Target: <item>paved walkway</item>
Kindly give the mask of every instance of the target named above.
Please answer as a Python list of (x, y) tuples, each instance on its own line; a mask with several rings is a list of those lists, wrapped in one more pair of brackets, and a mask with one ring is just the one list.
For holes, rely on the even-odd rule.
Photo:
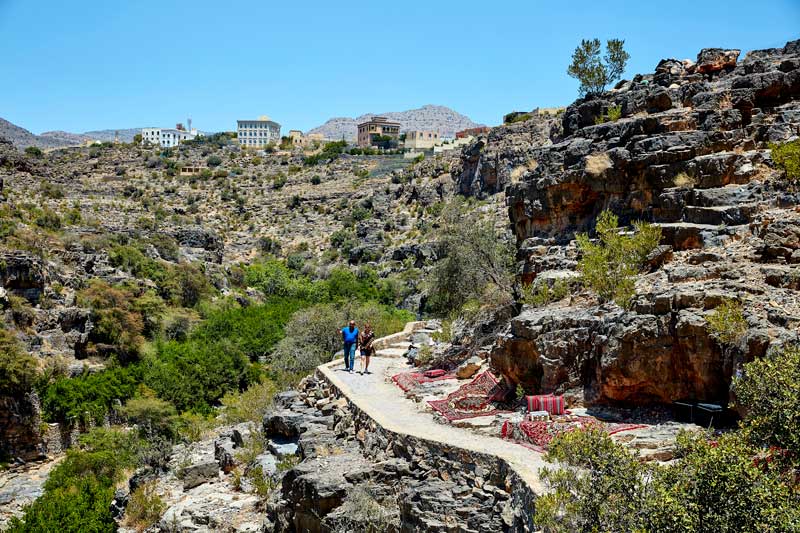
[[(402, 390), (391, 381), (391, 376), (410, 369), (402, 357), (411, 333), (409, 324), (402, 335), (396, 335), (380, 344), (384, 347), (378, 350), (370, 365), (371, 374), (348, 373), (344, 371), (343, 359), (339, 359), (322, 366), (318, 369), (353, 402), (379, 424), (390, 431), (439, 442), (472, 451), (491, 454), (505, 460), (537, 495), (544, 491), (537, 472), (545, 463), (541, 454), (497, 437), (481, 436), (468, 429), (438, 422), (429, 406), (423, 402), (418, 403), (406, 397)], [(358, 357), (355, 369), (359, 368)], [(460, 379), (460, 383), (468, 382)]]

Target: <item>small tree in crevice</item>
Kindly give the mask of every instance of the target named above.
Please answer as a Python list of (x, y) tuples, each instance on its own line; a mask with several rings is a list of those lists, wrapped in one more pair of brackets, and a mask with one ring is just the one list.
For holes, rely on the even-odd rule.
[(586, 233), (576, 236), (578, 246), (582, 254), (578, 267), (584, 284), (593, 290), (605, 301), (613, 301), (624, 308), (628, 308), (635, 293), (635, 277), (645, 263), (647, 257), (655, 248), (661, 240), (661, 228), (644, 222), (634, 222), (634, 234), (622, 234), (618, 228), (618, 217), (606, 209), (597, 219), (596, 230), (600, 242), (593, 242)]
[(581, 95), (594, 95), (602, 93), (607, 85), (620, 78), (630, 56), (624, 49), (624, 40), (611, 39), (606, 42), (606, 54), (601, 59), (601, 42), (597, 38), (589, 40), (582, 40), (580, 45), (575, 50), (572, 57), (572, 62), (566, 71), (569, 75), (579, 80), (580, 84), (579, 91)]

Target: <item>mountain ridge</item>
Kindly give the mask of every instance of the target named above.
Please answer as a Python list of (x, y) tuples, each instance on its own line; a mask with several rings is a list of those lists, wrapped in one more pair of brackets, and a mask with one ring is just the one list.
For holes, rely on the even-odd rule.
[(428, 104), (418, 108), (402, 111), (392, 111), (377, 113), (368, 113), (355, 117), (332, 117), (323, 124), (308, 131), (307, 133), (321, 133), (325, 138), (354, 140), (357, 136), (357, 125), (376, 116), (382, 116), (401, 123), (401, 131), (415, 130), (438, 131), (442, 137), (454, 137), (456, 132), (464, 129), (484, 126), (475, 122), (467, 116), (459, 113), (445, 106)]

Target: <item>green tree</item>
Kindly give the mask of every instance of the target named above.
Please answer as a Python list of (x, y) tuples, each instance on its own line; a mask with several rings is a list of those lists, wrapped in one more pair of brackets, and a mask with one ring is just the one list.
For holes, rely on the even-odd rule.
[(0, 396), (20, 396), (27, 392), (31, 387), (37, 374), (37, 364), (33, 357), (22, 350), (15, 336), (4, 328), (0, 328)]
[(800, 346), (788, 346), (765, 358), (757, 359), (745, 365), (742, 377), (734, 381), (734, 389), (738, 403), (745, 407), (744, 429), (749, 439), (757, 444), (782, 448), (790, 451), (800, 464)]
[(445, 315), (460, 308), (471, 299), (481, 297), (490, 286), (496, 289), (509, 300), (513, 293), (513, 278), (514, 256), (513, 245), (507, 237), (498, 233), (493, 223), (481, 220), (477, 214), (469, 212), (461, 200), (457, 200), (443, 210), (441, 221), (441, 228), (438, 235), (440, 252), (443, 256), (434, 266), (430, 276), (429, 305), (433, 311)]
[(222, 164), (222, 159), (218, 156), (214, 155), (207, 157), (206, 164), (210, 167), (216, 167)]
[(771, 156), (776, 165), (785, 171), (786, 176), (789, 181), (795, 183), (800, 183), (800, 139), (780, 144), (770, 144), (771, 152)]
[(618, 228), (618, 217), (606, 209), (598, 216), (596, 230), (600, 242), (593, 242), (586, 233), (576, 236), (578, 246), (582, 254), (578, 267), (584, 283), (598, 294), (603, 301), (613, 300), (623, 308), (627, 308), (635, 294), (634, 279), (644, 264), (647, 257), (659, 243), (661, 238), (661, 228), (642, 222), (634, 222), (634, 235), (623, 235)]
[(621, 77), (630, 56), (624, 49), (624, 40), (611, 39), (606, 42), (606, 54), (601, 58), (601, 42), (597, 38), (589, 40), (583, 40), (573, 53), (572, 62), (567, 70), (568, 75), (579, 80), (580, 84), (579, 91), (581, 95), (595, 95), (603, 92), (606, 86)]
[(27, 146), (24, 151), (26, 155), (33, 157), (40, 157), (43, 155), (43, 151), (39, 148), (35, 146)]

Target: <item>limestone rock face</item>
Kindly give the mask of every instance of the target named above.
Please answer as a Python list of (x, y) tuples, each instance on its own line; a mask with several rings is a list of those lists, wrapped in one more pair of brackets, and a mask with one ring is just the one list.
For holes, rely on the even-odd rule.
[(709, 48), (700, 51), (697, 58), (696, 71), (702, 73), (707, 73), (716, 72), (727, 68), (731, 68), (735, 67), (738, 58), (741, 52), (740, 50), (732, 49)]

